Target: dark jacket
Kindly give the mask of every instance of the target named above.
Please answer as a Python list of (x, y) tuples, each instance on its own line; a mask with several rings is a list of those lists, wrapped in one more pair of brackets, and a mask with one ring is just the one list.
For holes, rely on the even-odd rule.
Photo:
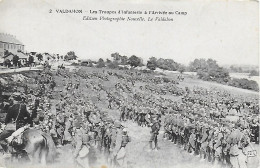
[[(18, 103), (13, 105), (8, 109), (7, 115), (5, 121), (6, 124), (16, 120), (16, 127), (17, 125), (16, 129), (18, 129), (22, 127), (27, 124), (31, 124), (32, 126), (32, 120), (29, 113), (28, 112), (26, 108), (26, 106), (27, 105)], [(19, 110), (20, 108), (20, 112), (19, 114)], [(16, 119), (17, 117), (17, 121)]]

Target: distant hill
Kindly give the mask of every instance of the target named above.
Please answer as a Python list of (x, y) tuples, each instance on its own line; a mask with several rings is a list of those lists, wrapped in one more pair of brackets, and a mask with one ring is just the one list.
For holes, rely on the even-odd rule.
[(259, 72), (259, 66), (257, 65), (240, 65), (235, 64), (231, 65), (221, 65), (229, 71), (229, 72), (240, 73), (250, 73), (251, 71), (255, 71)]

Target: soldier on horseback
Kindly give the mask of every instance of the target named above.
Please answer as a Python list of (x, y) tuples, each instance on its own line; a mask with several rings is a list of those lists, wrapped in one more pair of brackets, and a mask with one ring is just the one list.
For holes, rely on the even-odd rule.
[(29, 113), (28, 114), (27, 108), (25, 104), (21, 102), (22, 100), (21, 94), (19, 93), (15, 93), (13, 96), (13, 104), (8, 110), (5, 121), (6, 126), (2, 133), (0, 135), (0, 140), (1, 144), (7, 153), (9, 152), (8, 147), (8, 143), (6, 143), (5, 139), (12, 135), (12, 133), (16, 131), (18, 129), (28, 124), (32, 125), (32, 120)]

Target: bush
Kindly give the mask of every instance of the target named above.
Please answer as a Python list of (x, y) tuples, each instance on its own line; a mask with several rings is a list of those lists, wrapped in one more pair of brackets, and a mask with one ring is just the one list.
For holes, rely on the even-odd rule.
[(218, 68), (210, 68), (207, 70), (199, 70), (198, 69), (197, 74), (200, 80), (201, 79), (207, 81), (213, 81), (224, 84), (228, 82), (230, 78), (229, 77), (229, 72), (224, 69), (220, 67), (216, 67)]
[(96, 67), (99, 68), (105, 67), (105, 63), (103, 59), (101, 58), (100, 58), (97, 63)]
[(107, 66), (111, 69), (115, 69), (119, 68), (118, 63), (116, 62), (110, 62)]
[(165, 77), (161, 78), (163, 79), (163, 82), (168, 83), (172, 82), (171, 81), (169, 78)]
[(147, 64), (147, 68), (149, 68), (151, 70), (155, 70), (156, 68), (156, 63), (151, 61), (148, 61)]
[(259, 71), (253, 70), (251, 71), (250, 72), (249, 76), (259, 76)]
[(73, 62), (71, 65), (74, 66), (78, 66), (80, 64), (76, 63)]
[(236, 87), (250, 90), (259, 91), (259, 87), (256, 81), (250, 80), (244, 78), (242, 79), (235, 78), (231, 79), (228, 83), (228, 85)]

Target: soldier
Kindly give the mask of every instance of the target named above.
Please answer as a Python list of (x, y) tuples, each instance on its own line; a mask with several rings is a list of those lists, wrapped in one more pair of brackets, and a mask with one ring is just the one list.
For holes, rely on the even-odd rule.
[(191, 134), (189, 138), (189, 144), (188, 153), (189, 151), (191, 155), (194, 154), (195, 150), (195, 142), (196, 138), (195, 129), (192, 124), (191, 129)]
[(72, 127), (72, 123), (73, 119), (71, 117), (67, 117), (66, 115), (65, 120), (65, 127), (63, 140), (63, 144), (66, 144), (71, 142), (72, 140), (71, 131)]
[(87, 139), (89, 148), (89, 165), (90, 167), (94, 167), (97, 165), (95, 165), (97, 160), (96, 147), (97, 149), (96, 140), (96, 133), (93, 131), (95, 131), (94, 128), (94, 124), (92, 125), (93, 124), (89, 124), (89, 126), (88, 130), (89, 130), (87, 135)]
[(243, 135), (241, 131), (239, 129), (241, 124), (237, 123), (236, 122), (234, 130), (231, 133), (227, 141), (227, 142), (229, 146), (230, 162), (233, 168), (246, 168), (245, 161), (245, 160), (241, 151), (239, 148), (239, 144), (241, 139), (242, 139)]
[[(22, 100), (21, 94), (19, 93), (15, 93), (13, 96), (13, 104), (8, 110), (5, 121), (6, 127), (0, 135), (0, 141), (1, 143), (4, 139), (9, 137), (13, 132), (22, 127), (28, 124), (32, 125), (33, 124), (29, 113), (28, 114), (27, 108), (25, 104), (21, 102)], [(3, 143), (5, 150), (6, 148), (6, 152), (9, 152), (6, 147), (6, 144), (8, 147), (8, 144)]]
[(150, 146), (150, 150), (149, 151), (153, 150), (153, 144), (152, 144), (154, 141), (155, 146), (154, 150), (155, 149), (156, 152), (158, 149), (158, 140), (157, 136), (158, 136), (161, 125), (160, 125), (159, 121), (156, 120), (156, 117), (158, 116), (154, 115), (152, 116), (151, 117), (151, 122), (150, 127), (151, 125), (151, 132), (150, 130), (151, 136), (149, 142)]
[(113, 125), (111, 132), (111, 137), (110, 154), (110, 165), (113, 166), (117, 166), (117, 164), (116, 160), (117, 154), (121, 146), (122, 139), (122, 135), (121, 124), (120, 122), (116, 120), (114, 123), (114, 127)]
[[(77, 165), (78, 163), (81, 167), (85, 167), (83, 166), (86, 165), (85, 160), (86, 157), (89, 152), (88, 140), (87, 135), (87, 130), (86, 130), (82, 128), (80, 123), (76, 122), (78, 123), (74, 123), (75, 134), (74, 137), (75, 149), (73, 153), (74, 160)], [(88, 167), (87, 165), (86, 167)]]
[(127, 167), (127, 163), (125, 157), (126, 159), (126, 150), (125, 148), (128, 143), (131, 142), (131, 138), (128, 136), (126, 128), (125, 127), (122, 131), (122, 136), (121, 145), (119, 151), (118, 151), (116, 160), (118, 165), (120, 166), (118, 167)]
[(209, 132), (208, 127), (208, 125), (206, 124), (204, 124), (204, 127), (202, 129), (202, 137), (200, 141), (201, 145), (200, 152), (201, 159), (204, 160), (207, 156), (207, 152), (208, 140), (207, 142), (208, 136), (208, 130)]
[(56, 144), (59, 148), (61, 146), (63, 142), (62, 143), (64, 133), (65, 123), (65, 112), (63, 111), (60, 112), (59, 111), (56, 117), (56, 129), (57, 135)]
[(256, 119), (252, 119), (252, 123), (250, 125), (250, 129), (252, 134), (251, 135), (251, 141), (257, 143), (255, 144), (259, 144), (259, 122), (257, 125), (257, 120)]

